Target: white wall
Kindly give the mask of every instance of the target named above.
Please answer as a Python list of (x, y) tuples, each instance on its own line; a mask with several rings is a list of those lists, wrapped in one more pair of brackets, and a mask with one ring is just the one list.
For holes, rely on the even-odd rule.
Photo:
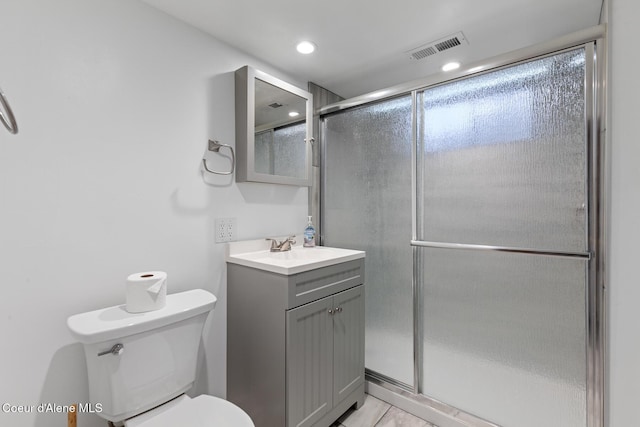
[(640, 112), (640, 85), (637, 80), (640, 67), (640, 57), (637, 52), (639, 36), (640, 1), (634, 0), (609, 0), (610, 71), (609, 80), (610, 109), (609, 136), (611, 155), (610, 229), (609, 286), (609, 408), (609, 427), (627, 427), (640, 425), (638, 410), (640, 399), (640, 272), (638, 268), (640, 251), (640, 145), (638, 124)]
[[(66, 329), (67, 316), (124, 302), (124, 280), (130, 273), (157, 268), (168, 272), (170, 293), (200, 287), (217, 294), (220, 301), (204, 333), (206, 361), (203, 356), (196, 392), (208, 392), (221, 396), (225, 395), (226, 289), (224, 245), (214, 243), (214, 219), (220, 217), (237, 217), (239, 240), (301, 231), (306, 223), (307, 188), (259, 184), (237, 184), (227, 177), (202, 176), (200, 164), (208, 137), (234, 144), (234, 70), (248, 63), (304, 88), (307, 83), (299, 82), (138, 1), (125, 0), (2, 0), (0, 7), (0, 85), (10, 99), (21, 130), (15, 137), (0, 127), (0, 403), (23, 404), (88, 402), (83, 351)], [(66, 414), (4, 414), (0, 409), (0, 426), (66, 426)], [(81, 427), (105, 426), (95, 415), (79, 415)], [(224, 167), (215, 154), (206, 154), (214, 166)]]

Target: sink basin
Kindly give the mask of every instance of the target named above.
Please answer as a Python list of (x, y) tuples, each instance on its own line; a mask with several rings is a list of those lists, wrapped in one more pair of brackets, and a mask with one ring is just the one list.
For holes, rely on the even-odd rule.
[[(229, 263), (233, 263), (285, 275), (295, 274), (365, 257), (365, 251), (319, 246), (308, 248), (304, 247), (299, 243), (293, 246), (290, 251), (274, 252), (269, 252), (269, 242), (262, 240), (255, 240), (251, 241), (235, 242), (228, 243), (225, 260)], [(297, 236), (295, 241), (302, 242), (301, 236)]]

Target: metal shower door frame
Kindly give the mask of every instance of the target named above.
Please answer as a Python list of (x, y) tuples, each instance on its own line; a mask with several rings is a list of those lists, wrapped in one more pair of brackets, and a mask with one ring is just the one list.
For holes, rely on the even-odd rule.
[[(420, 266), (419, 247), (435, 245), (435, 242), (418, 242), (418, 194), (417, 181), (419, 172), (417, 168), (417, 100), (419, 92), (429, 88), (538, 59), (581, 47), (585, 49), (585, 116), (587, 153), (588, 235), (588, 251), (584, 253), (553, 253), (552, 255), (582, 258), (588, 260), (588, 276), (585, 306), (586, 312), (586, 367), (587, 427), (603, 427), (605, 411), (605, 378), (606, 240), (606, 193), (608, 168), (605, 155), (606, 111), (606, 25), (599, 25), (548, 42), (522, 49), (465, 67), (454, 74), (440, 74), (325, 106), (320, 109), (320, 116), (402, 95), (411, 94), (413, 103), (412, 116), (413, 125), (411, 170), (412, 180), (412, 232), (411, 241), (413, 256), (414, 382), (412, 389), (374, 372), (368, 372), (368, 380), (377, 387), (399, 396), (396, 405), (410, 412), (415, 412), (415, 405), (405, 403), (409, 400), (440, 416), (451, 418), (451, 425), (487, 427), (495, 425), (436, 400), (420, 394), (422, 367), (422, 340)], [(491, 246), (468, 245), (481, 250), (531, 253), (528, 248), (511, 248)], [(320, 211), (322, 220), (324, 209), (324, 179), (321, 179)], [(322, 137), (322, 173), (324, 173), (325, 143)]]
[[(587, 427), (602, 427), (604, 423), (604, 283), (604, 209), (603, 191), (604, 185), (604, 127), (602, 121), (604, 114), (603, 60), (598, 61), (604, 54), (604, 42), (596, 40), (513, 62), (487, 71), (487, 73), (580, 48), (585, 48), (585, 116), (587, 167), (586, 179), (588, 199), (587, 222), (587, 234), (588, 250), (584, 252), (552, 252), (520, 248), (450, 243), (430, 242), (417, 240), (420, 224), (418, 223), (419, 199), (417, 182), (418, 178), (416, 139), (413, 152), (416, 156), (412, 160), (413, 175), (416, 179), (413, 183), (412, 193), (415, 203), (411, 244), (414, 248), (414, 330), (416, 359), (414, 365), (414, 394), (420, 394), (422, 385), (422, 339), (423, 333), (421, 295), (422, 290), (420, 260), (418, 253), (420, 247), (459, 249), (544, 255), (584, 259), (588, 261), (588, 275), (585, 306), (586, 356), (586, 397), (587, 401), (586, 416)], [(419, 97), (419, 92), (440, 85), (436, 84), (425, 88), (413, 90), (414, 98)], [(484, 425), (484, 420), (476, 420), (474, 424)], [(417, 117), (417, 105), (415, 105), (414, 121)], [(415, 120), (414, 128), (418, 129)], [(465, 414), (465, 418), (473, 416)], [(454, 81), (468, 78), (464, 77)]]

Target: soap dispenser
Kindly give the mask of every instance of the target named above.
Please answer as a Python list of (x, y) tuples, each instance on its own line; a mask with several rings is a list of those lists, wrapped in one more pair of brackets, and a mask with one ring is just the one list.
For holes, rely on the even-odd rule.
[(316, 231), (314, 226), (313, 225), (312, 220), (312, 216), (308, 216), (308, 222), (307, 226), (304, 231), (304, 241), (303, 246), (306, 247), (315, 247), (315, 237)]

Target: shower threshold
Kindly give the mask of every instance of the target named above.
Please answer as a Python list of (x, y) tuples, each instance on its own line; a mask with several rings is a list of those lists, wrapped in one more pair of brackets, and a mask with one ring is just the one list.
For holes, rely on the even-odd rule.
[(382, 379), (375, 373), (367, 371), (365, 386), (365, 391), (372, 396), (384, 401), (394, 406), (440, 427), (500, 427), (500, 426), (450, 406), (439, 401), (420, 394), (416, 394), (408, 390), (400, 385), (396, 385)]

